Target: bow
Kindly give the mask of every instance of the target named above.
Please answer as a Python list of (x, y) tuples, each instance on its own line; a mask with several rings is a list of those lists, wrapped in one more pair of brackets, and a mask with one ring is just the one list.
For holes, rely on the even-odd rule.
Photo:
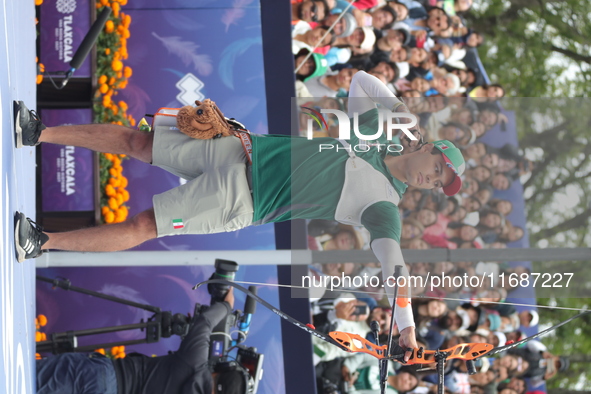
[[(406, 365), (413, 365), (420, 364), (424, 365), (435, 364), (439, 376), (438, 381), (438, 393), (444, 394), (444, 370), (446, 361), (457, 359), (466, 361), (469, 374), (477, 373), (473, 362), (485, 356), (491, 356), (519, 346), (529, 341), (540, 337), (578, 318), (590, 313), (591, 310), (585, 310), (566, 320), (519, 341), (506, 345), (494, 347), (490, 344), (484, 343), (463, 343), (444, 350), (424, 350), (423, 348), (413, 349), (411, 357), (405, 363), (404, 356), (406, 351), (397, 345), (392, 344), (388, 352), (388, 344), (382, 345), (377, 345), (357, 334), (335, 331), (326, 334), (316, 330), (312, 324), (305, 324), (276, 308), (256, 294), (232, 281), (221, 279), (211, 279), (199, 283), (192, 288), (194, 290), (206, 284), (221, 284), (231, 286), (251, 297), (278, 316), (314, 336), (331, 344), (345, 351), (353, 353), (366, 353), (380, 360), (380, 374), (383, 375), (382, 362), (389, 360), (396, 361)], [(385, 382), (385, 376), (381, 376), (381, 383)], [(386, 388), (382, 383), (382, 394)]]

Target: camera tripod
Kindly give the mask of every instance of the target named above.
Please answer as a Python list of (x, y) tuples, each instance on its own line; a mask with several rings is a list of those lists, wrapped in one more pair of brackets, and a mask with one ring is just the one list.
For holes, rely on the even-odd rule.
[[(69, 279), (52, 279), (37, 275), (35, 279), (52, 284), (53, 288), (60, 288), (80, 293), (145, 310), (155, 314), (146, 321), (142, 320), (138, 323), (91, 329), (53, 333), (50, 339), (36, 343), (36, 349), (37, 353), (48, 352), (55, 354), (71, 352), (91, 352), (99, 348), (105, 348), (157, 342), (162, 338), (166, 338), (176, 335), (183, 337), (187, 334), (190, 324), (190, 317), (179, 313), (173, 315), (170, 311), (163, 312), (160, 308), (150, 305), (142, 304), (78, 287), (72, 286)], [(144, 330), (146, 334), (145, 339), (119, 341), (107, 343), (102, 343), (82, 346), (78, 346), (78, 337), (125, 331), (136, 329)]]

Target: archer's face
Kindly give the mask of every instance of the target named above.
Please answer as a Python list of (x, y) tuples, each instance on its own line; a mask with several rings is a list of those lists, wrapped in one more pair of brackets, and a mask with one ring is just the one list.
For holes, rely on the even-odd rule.
[(423, 189), (429, 189), (440, 188), (449, 184), (453, 181), (455, 174), (447, 165), (442, 154), (431, 154), (432, 144), (427, 144), (417, 151), (409, 154), (404, 171), (407, 185)]

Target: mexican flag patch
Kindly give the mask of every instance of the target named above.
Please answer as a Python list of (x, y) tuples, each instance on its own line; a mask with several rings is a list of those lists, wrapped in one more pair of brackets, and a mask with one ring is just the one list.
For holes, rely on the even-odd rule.
[(174, 229), (180, 229), (184, 228), (184, 224), (182, 220), (183, 219), (173, 219), (172, 222)]

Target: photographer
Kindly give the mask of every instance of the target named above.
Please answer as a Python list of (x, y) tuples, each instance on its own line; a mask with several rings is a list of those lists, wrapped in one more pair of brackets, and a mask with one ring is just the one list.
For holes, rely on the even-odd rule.
[(72, 353), (62, 354), (37, 361), (37, 392), (41, 394), (57, 393), (62, 394), (79, 394), (92, 393), (115, 394), (140, 393), (144, 394), (155, 393), (177, 393), (212, 394), (244, 393), (244, 380), (239, 372), (213, 373), (208, 361), (209, 357), (210, 337), (213, 328), (232, 311), (234, 303), (233, 288), (230, 288), (223, 301), (215, 303), (200, 315), (194, 318), (187, 336), (182, 341), (178, 350), (166, 356), (150, 357), (137, 353), (129, 354), (126, 358), (111, 360), (97, 353), (90, 354)]

